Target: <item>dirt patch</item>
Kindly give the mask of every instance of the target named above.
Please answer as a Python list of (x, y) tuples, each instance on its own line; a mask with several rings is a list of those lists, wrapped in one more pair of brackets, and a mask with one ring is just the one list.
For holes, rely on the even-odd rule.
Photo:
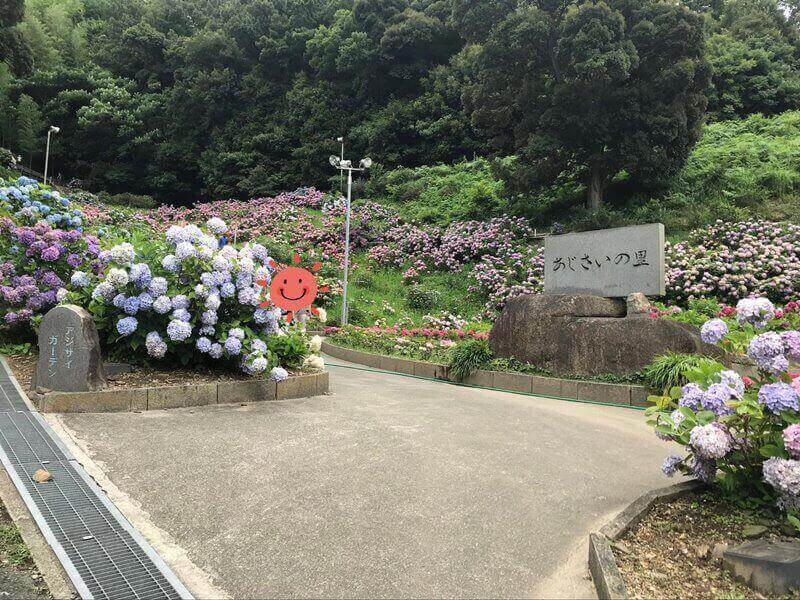
[[(248, 375), (237, 371), (212, 371), (205, 368), (190, 369), (177, 367), (166, 369), (159, 369), (137, 365), (132, 372), (113, 375), (109, 379), (107, 389), (154, 387), (189, 384), (212, 383), (223, 381), (235, 381), (251, 379)], [(23, 356), (6, 356), (16, 378), (24, 390), (31, 390), (31, 383), (36, 367), (37, 356), (33, 355)], [(301, 371), (289, 371), (291, 375), (301, 374)]]
[(33, 562), (16, 526), (4, 507), (0, 502), (0, 598), (41, 599), (48, 599), (52, 597), (40, 573)]
[(764, 598), (764, 596), (735, 580), (722, 569), (722, 549), (744, 542), (749, 537), (789, 539), (793, 532), (781, 515), (769, 510), (747, 510), (727, 501), (715, 492), (707, 492), (658, 505), (636, 526), (620, 540), (611, 544), (630, 597), (641, 598)]

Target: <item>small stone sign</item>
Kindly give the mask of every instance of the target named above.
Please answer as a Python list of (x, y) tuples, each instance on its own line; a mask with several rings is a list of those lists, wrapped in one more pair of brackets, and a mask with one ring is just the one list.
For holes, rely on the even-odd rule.
[(106, 381), (101, 355), (98, 333), (91, 316), (85, 309), (74, 305), (63, 305), (51, 309), (44, 317), (39, 328), (38, 335), (39, 356), (36, 373), (36, 386), (54, 391), (74, 392), (81, 391), (95, 391), (105, 387)]
[(544, 292), (551, 295), (584, 294), (606, 297), (624, 297), (637, 292), (650, 296), (665, 295), (665, 236), (663, 223), (551, 236), (545, 239), (545, 277)]

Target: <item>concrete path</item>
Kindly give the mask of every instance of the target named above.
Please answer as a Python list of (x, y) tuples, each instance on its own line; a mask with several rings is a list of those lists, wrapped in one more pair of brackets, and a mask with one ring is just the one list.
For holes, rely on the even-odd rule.
[(667, 484), (658, 467), (668, 448), (647, 429), (642, 411), (566, 402), (456, 386), (394, 375), (330, 366), (332, 394), (318, 398), (237, 406), (217, 406), (122, 414), (73, 414), (50, 418), (73, 445), (82, 448), (104, 472), (96, 475), (115, 491), (112, 498), (153, 543), (189, 587), (199, 595), (227, 595), (235, 597), (587, 597), (593, 592), (586, 575), (585, 541), (588, 532), (647, 489)]

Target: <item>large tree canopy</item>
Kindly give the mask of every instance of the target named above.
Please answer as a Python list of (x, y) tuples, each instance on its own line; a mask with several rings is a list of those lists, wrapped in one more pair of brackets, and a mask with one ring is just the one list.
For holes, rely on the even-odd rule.
[[(334, 0), (25, 0), (6, 0), (0, 14), (0, 65), (0, 105), (9, 116), (0, 127), (1, 142), (20, 154), (26, 134), (15, 132), (21, 96), (28, 95), (48, 122), (62, 126), (51, 151), (62, 173), (83, 179), (90, 188), (151, 194), (164, 201), (181, 202), (211, 197), (250, 196), (308, 184), (323, 185), (333, 175), (326, 157), (337, 150), (336, 138), (344, 134), (351, 157), (369, 155), (385, 168), (452, 162), (478, 154), (517, 155), (515, 178), (531, 191), (567, 173), (588, 184), (595, 205), (604, 187), (618, 172), (648, 184), (675, 172), (696, 136), (707, 96), (710, 119), (737, 118), (755, 112), (773, 113), (800, 106), (800, 79), (796, 0)], [(33, 149), (33, 165), (42, 163), (41, 142)]]
[(599, 207), (605, 187), (621, 170), (645, 182), (671, 175), (679, 169), (699, 135), (706, 104), (705, 91), (708, 84), (708, 66), (704, 58), (703, 18), (685, 7), (652, 0), (613, 0), (601, 1), (541, 0), (521, 5), (490, 33), (480, 58), (479, 79), (471, 94), (474, 121), (491, 135), (495, 146), (503, 152), (518, 153), (534, 175), (532, 179), (548, 180), (569, 169), (580, 169), (588, 186), (588, 202), (593, 211)]

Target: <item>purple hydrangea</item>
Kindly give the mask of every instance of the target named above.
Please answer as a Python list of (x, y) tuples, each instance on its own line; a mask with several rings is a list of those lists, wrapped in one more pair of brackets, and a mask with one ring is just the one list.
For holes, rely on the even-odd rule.
[(786, 331), (781, 333), (781, 338), (784, 345), (784, 351), (787, 358), (795, 362), (800, 362), (800, 331), (791, 330), (793, 331)]
[(190, 303), (189, 298), (185, 295), (180, 294), (173, 297), (171, 303), (172, 301), (172, 309), (188, 309)]
[(784, 429), (782, 436), (785, 448), (792, 457), (796, 459), (800, 458), (800, 424), (793, 424)]
[(718, 375), (720, 382), (730, 388), (733, 396), (737, 399), (742, 399), (745, 391), (745, 383), (739, 374), (731, 370), (723, 370)]
[(731, 451), (732, 447), (732, 439), (730, 435), (723, 426), (715, 422), (705, 425), (699, 425), (694, 427), (690, 433), (690, 443), (696, 455), (702, 459), (709, 460), (721, 459)]
[(778, 457), (772, 457), (763, 462), (762, 470), (765, 481), (781, 494), (796, 498), (800, 495), (800, 461), (791, 459), (786, 459)]
[(682, 394), (678, 402), (679, 406), (689, 408), (694, 411), (699, 410), (700, 404), (703, 398), (704, 392), (697, 383), (688, 383), (682, 387)]
[(786, 361), (784, 354), (784, 344), (780, 334), (773, 332), (768, 332), (755, 336), (748, 345), (747, 354), (761, 370), (774, 374), (786, 369), (779, 368), (785, 363), (788, 368), (788, 361)]
[(778, 414), (785, 411), (791, 411), (796, 412), (800, 407), (800, 399), (796, 390), (791, 386), (785, 383), (779, 382), (770, 384), (763, 385), (758, 392), (758, 398), (759, 402), (767, 407), (769, 411), (774, 414)]
[(257, 353), (262, 353), (262, 354), (267, 352), (267, 344), (263, 341), (259, 339), (254, 339), (250, 345), (252, 352)]
[(137, 319), (131, 316), (120, 319), (117, 323), (116, 329), (121, 336), (126, 336), (130, 335), (137, 329), (138, 325)]
[(684, 460), (682, 456), (671, 455), (666, 458), (663, 463), (661, 468), (663, 473), (668, 477), (674, 476), (678, 469), (678, 465)]
[(155, 358), (162, 358), (166, 353), (167, 349), (167, 345), (163, 340), (161, 336), (158, 332), (152, 331), (147, 334), (145, 344), (149, 355)]
[(733, 413), (733, 409), (727, 404), (734, 396), (734, 391), (724, 383), (716, 383), (709, 386), (707, 391), (703, 393), (700, 402), (701, 409), (714, 412), (717, 416)]
[(729, 332), (727, 324), (721, 319), (712, 319), (703, 324), (701, 328), (701, 338), (705, 343), (716, 344), (723, 340), (728, 333)]
[(767, 298), (747, 298), (739, 301), (736, 307), (737, 319), (740, 324), (748, 323), (762, 329), (775, 315), (775, 307)]
[(691, 467), (691, 472), (693, 476), (706, 483), (710, 483), (715, 479), (717, 470), (717, 465), (715, 460), (709, 460), (698, 457), (694, 457)]
[(214, 342), (209, 350), (209, 354), (212, 358), (217, 359), (221, 358), (223, 354), (223, 348), (221, 344)]

